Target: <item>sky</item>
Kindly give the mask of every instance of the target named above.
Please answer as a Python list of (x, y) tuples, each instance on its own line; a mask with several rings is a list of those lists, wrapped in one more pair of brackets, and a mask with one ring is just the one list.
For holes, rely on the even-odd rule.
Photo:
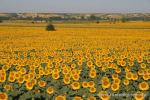
[(37, 12), (54, 13), (142, 13), (150, 13), (150, 0), (0, 0), (0, 13), (17, 13), (30, 12), (34, 12), (39, 13)]

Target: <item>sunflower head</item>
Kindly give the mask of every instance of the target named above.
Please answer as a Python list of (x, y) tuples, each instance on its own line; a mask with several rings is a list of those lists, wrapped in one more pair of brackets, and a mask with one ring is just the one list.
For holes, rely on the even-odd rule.
[(73, 90), (77, 90), (80, 89), (80, 83), (78, 82), (73, 82), (71, 85), (71, 86)]
[(8, 100), (8, 95), (5, 93), (0, 92), (0, 100)]
[(139, 89), (142, 90), (148, 90), (149, 88), (149, 84), (146, 82), (143, 82), (139, 83)]
[(144, 100), (144, 94), (142, 92), (138, 92), (134, 94), (134, 96), (135, 100)]
[(53, 94), (54, 92), (54, 88), (50, 86), (50, 87), (47, 88), (46, 92), (49, 94)]

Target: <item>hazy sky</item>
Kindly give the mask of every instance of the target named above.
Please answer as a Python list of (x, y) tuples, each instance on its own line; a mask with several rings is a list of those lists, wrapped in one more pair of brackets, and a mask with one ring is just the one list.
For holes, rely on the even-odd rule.
[(145, 12), (150, 13), (150, 0), (0, 0), (0, 12), (44, 12), (61, 13), (94, 13), (111, 12), (123, 12), (121, 13), (128, 12)]

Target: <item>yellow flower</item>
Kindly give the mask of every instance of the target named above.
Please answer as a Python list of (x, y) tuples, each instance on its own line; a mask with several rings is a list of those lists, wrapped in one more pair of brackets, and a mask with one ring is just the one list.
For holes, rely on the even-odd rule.
[(76, 64), (71, 64), (71, 68), (76, 68)]
[(138, 75), (144, 75), (144, 70), (138, 70)]
[(128, 84), (129, 86), (129, 80), (125, 79), (123, 82), (123, 84), (127, 86)]
[(52, 78), (56, 80), (59, 79), (60, 76), (59, 73), (52, 73)]
[(32, 82), (28, 81), (25, 83), (25, 85), (28, 90), (32, 90), (34, 85), (33, 84)]
[(94, 87), (95, 85), (94, 81), (89, 81), (88, 83), (88, 87)]
[(131, 80), (132, 78), (132, 73), (131, 72), (127, 72), (126, 75), (126, 79)]
[(78, 82), (74, 82), (71, 84), (71, 88), (74, 90), (76, 90), (80, 89), (80, 83)]
[(116, 71), (115, 72), (119, 74), (121, 71), (121, 70), (122, 69), (118, 68), (114, 70)]
[(109, 100), (110, 98), (109, 94), (105, 91), (101, 91), (99, 94), (100, 98), (103, 100)]
[(8, 78), (9, 83), (10, 82), (14, 82), (15, 81), (15, 77), (10, 75)]
[(97, 99), (93, 96), (90, 96), (86, 99), (89, 100), (95, 100)]
[(120, 82), (120, 79), (116, 78), (118, 79), (114, 79), (113, 82), (113, 83), (120, 84), (121, 80)]
[(90, 70), (89, 75), (90, 78), (95, 78), (96, 76), (96, 72), (91, 72)]
[(45, 87), (46, 86), (46, 82), (42, 80), (41, 79), (38, 83), (39, 86), (41, 87)]
[(12, 90), (12, 86), (10, 85), (5, 85), (4, 88), (7, 92), (8, 91)]
[(81, 97), (77, 96), (76, 96), (72, 99), (75, 100), (83, 100)]
[(47, 88), (46, 92), (49, 94), (53, 94), (54, 92), (54, 88), (50, 86), (50, 87)]
[(122, 67), (126, 66), (126, 62), (125, 61), (121, 61), (121, 66), (124, 66)]
[(145, 69), (146, 68), (146, 64), (142, 63), (140, 65), (141, 68)]
[(6, 80), (6, 75), (1, 75), (0, 78), (0, 83), (3, 82), (7, 81)]
[(88, 86), (88, 82), (84, 81), (83, 83), (82, 81), (82, 86), (83, 88), (87, 88)]
[(144, 74), (143, 77), (144, 80), (149, 80), (150, 78), (150, 76), (148, 74)]
[(73, 80), (78, 81), (80, 77), (80, 75), (78, 74), (73, 74), (72, 76)]
[(132, 73), (132, 80), (137, 80), (138, 78), (138, 74), (134, 73), (133, 75)]
[(63, 82), (66, 84), (70, 84), (70, 78), (66, 77), (64, 79), (63, 77)]
[(109, 81), (105, 80), (106, 81), (102, 81), (102, 88), (104, 89), (109, 88), (111, 84), (110, 83)]
[(62, 95), (55, 97), (55, 100), (66, 100), (66, 97), (64, 96), (60, 96)]
[(0, 92), (0, 100), (8, 100), (8, 95), (5, 93)]
[(149, 88), (149, 84), (146, 82), (143, 82), (139, 83), (139, 89), (142, 90), (148, 90)]
[(117, 79), (118, 78), (118, 74), (113, 74), (112, 77), (112, 79)]
[(89, 89), (90, 93), (95, 93), (96, 92), (96, 88), (94, 87), (90, 87)]
[(111, 89), (114, 91), (115, 91), (119, 90), (119, 86), (120, 88), (119, 84), (114, 83), (111, 85)]
[(138, 92), (134, 94), (134, 96), (135, 100), (144, 100), (144, 94), (142, 92)]

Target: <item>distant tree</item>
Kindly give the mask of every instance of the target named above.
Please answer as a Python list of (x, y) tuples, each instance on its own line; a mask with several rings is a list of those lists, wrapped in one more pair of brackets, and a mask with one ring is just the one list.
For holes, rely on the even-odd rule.
[(122, 23), (124, 23), (128, 21), (127, 18), (123, 17), (121, 20)]
[(95, 22), (98, 24), (101, 22), (98, 20)]
[(46, 30), (49, 31), (55, 31), (55, 29), (54, 25), (50, 24), (49, 23), (46, 27)]
[(0, 24), (1, 23), (4, 21), (0, 20)]
[(96, 20), (98, 18), (94, 15), (92, 15), (88, 18), (91, 20)]

